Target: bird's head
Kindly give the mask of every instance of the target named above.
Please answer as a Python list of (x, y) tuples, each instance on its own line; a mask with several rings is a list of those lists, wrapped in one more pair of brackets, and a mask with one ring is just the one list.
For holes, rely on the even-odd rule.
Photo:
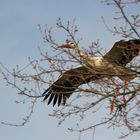
[(73, 42), (69, 40), (66, 40), (66, 43), (59, 46), (58, 47), (58, 48), (62, 48), (75, 49), (76, 48), (76, 44)]

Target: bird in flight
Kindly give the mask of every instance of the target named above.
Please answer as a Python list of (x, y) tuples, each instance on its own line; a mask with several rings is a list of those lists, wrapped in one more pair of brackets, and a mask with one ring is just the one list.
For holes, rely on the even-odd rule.
[(136, 77), (137, 73), (137, 72), (129, 68), (125, 67), (127, 63), (128, 63), (135, 57), (139, 55), (140, 47), (140, 39), (134, 39), (130, 40), (121, 40), (116, 42), (113, 46), (105, 55), (96, 57), (87, 56), (84, 52), (82, 52), (76, 43), (69, 41), (68, 41), (64, 44), (60, 46), (57, 47), (60, 48), (66, 48), (77, 49), (78, 53), (79, 53), (80, 57), (84, 59), (83, 64), (75, 68), (66, 71), (62, 74), (60, 76), (48, 89), (44, 91), (43, 95), (44, 97), (44, 102), (47, 98), (48, 100), (48, 104), (53, 103), (54, 107), (57, 103), (58, 106), (62, 105), (66, 105), (65, 104), (67, 100), (70, 96), (80, 85), (88, 83), (92, 81), (95, 81), (102, 78), (118, 76), (121, 80), (130, 80)]

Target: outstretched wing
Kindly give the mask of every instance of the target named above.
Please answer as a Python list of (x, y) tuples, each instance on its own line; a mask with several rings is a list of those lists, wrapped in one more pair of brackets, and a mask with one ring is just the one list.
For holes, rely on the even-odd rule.
[(114, 45), (109, 52), (107, 52), (104, 56), (104, 58), (111, 62), (115, 62), (117, 64), (121, 66), (124, 66), (131, 61), (134, 57), (138, 55), (140, 50), (140, 40), (136, 39), (134, 40), (129, 40), (127, 41), (121, 40), (115, 43)]
[(43, 95), (45, 95), (44, 100), (48, 99), (48, 103), (49, 105), (52, 101), (53, 103), (53, 107), (57, 102), (59, 107), (60, 103), (61, 104), (65, 105), (67, 98), (69, 98), (72, 93), (82, 84), (87, 83), (91, 81), (95, 80), (99, 78), (99, 75), (94, 75), (88, 70), (89, 69), (83, 66), (81, 66), (79, 67), (72, 69), (69, 70), (63, 73), (56, 82), (55, 82), (45, 91), (44, 91)]

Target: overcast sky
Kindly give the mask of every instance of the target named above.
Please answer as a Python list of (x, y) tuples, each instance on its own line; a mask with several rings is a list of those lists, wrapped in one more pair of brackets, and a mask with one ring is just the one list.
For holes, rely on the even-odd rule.
[[(39, 54), (37, 48), (39, 45), (44, 51), (47, 45), (48, 44), (44, 44), (40, 33), (38, 28), (38, 24), (44, 25), (46, 24), (54, 26), (57, 18), (61, 17), (63, 21), (71, 20), (76, 17), (76, 22), (79, 28), (79, 33), (80, 37), (83, 37), (83, 46), (88, 45), (92, 42), (100, 39), (101, 46), (105, 49), (109, 49), (117, 39), (121, 39), (121, 37), (116, 37), (111, 34), (105, 27), (101, 19), (101, 15), (105, 18), (109, 25), (113, 26), (114, 22), (111, 18), (115, 16), (116, 9), (114, 7), (103, 4), (98, 0), (0, 0), (0, 62), (1, 62), (10, 69), (14, 67), (18, 64), (22, 66), (26, 65), (28, 61), (28, 55), (34, 58), (38, 58)], [(73, 120), (67, 121), (62, 126), (58, 127), (57, 125), (58, 121), (54, 118), (48, 116), (48, 114), (52, 108), (46, 106), (40, 101), (36, 106), (32, 117), (30, 121), (26, 126), (19, 128), (7, 126), (0, 124), (0, 139), (3, 140), (45, 140), (78, 140), (78, 134), (69, 132), (66, 128), (74, 126)], [(15, 90), (9, 87), (5, 86), (5, 83), (1, 80), (2, 76), (0, 75), (0, 117), (0, 122), (5, 121), (13, 123), (20, 123), (28, 111), (28, 106), (24, 106), (15, 104), (14, 101), (18, 98)], [(119, 129), (112, 131), (109, 130), (105, 127), (101, 127), (96, 130), (95, 136), (95, 140), (101, 140), (105, 139), (112, 140), (117, 140), (117, 136), (119, 133)], [(92, 139), (92, 132), (82, 134), (82, 140)], [(135, 12), (135, 10), (140, 12), (140, 8), (136, 7), (137, 8), (132, 7), (132, 8), (128, 10), (128, 13)], [(138, 135), (133, 135), (126, 139), (130, 140), (134, 139), (137, 140), (139, 139)], [(57, 39), (63, 41), (63, 39), (59, 33), (56, 33)], [(92, 119), (90, 117), (88, 124)]]

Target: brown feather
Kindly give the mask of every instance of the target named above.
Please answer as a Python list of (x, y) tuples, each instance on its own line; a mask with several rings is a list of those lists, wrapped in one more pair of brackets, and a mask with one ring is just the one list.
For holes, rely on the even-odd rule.
[(113, 62), (121, 66), (125, 66), (128, 63), (135, 57), (139, 54), (140, 48), (140, 40), (131, 40), (127, 41), (121, 40), (117, 42), (116, 42), (109, 52), (107, 52), (104, 56), (104, 58), (111, 62)]
[(99, 78), (99, 75), (93, 75), (93, 73), (92, 73), (88, 70), (89, 69), (83, 66), (80, 67), (78, 67), (67, 71), (62, 74), (59, 79), (50, 86), (43, 94), (43, 95), (46, 94), (44, 98), (44, 100), (48, 99), (49, 97), (48, 104), (50, 104), (53, 100), (53, 107), (58, 101), (58, 107), (61, 104), (65, 104), (67, 99), (68, 99), (73, 92), (82, 84), (95, 80)]

